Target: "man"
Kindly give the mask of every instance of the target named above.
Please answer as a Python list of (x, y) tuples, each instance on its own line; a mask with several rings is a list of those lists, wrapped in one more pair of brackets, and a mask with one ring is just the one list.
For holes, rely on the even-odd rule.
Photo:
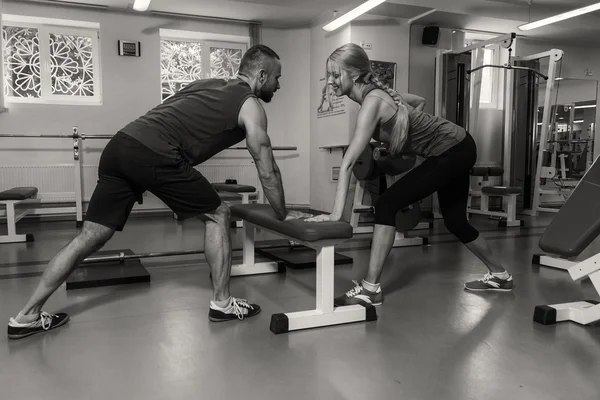
[(17, 316), (9, 320), (8, 338), (18, 339), (59, 327), (68, 322), (69, 316), (63, 313), (52, 315), (41, 310), (48, 299), (86, 257), (103, 247), (116, 231), (121, 231), (135, 202), (146, 191), (153, 193), (172, 209), (180, 218), (199, 217), (205, 224), (205, 257), (211, 268), (214, 300), (210, 302), (209, 320), (224, 321), (252, 317), (260, 312), (260, 306), (230, 296), (229, 285), (231, 264), (230, 213), (228, 206), (222, 202), (210, 183), (194, 167), (234, 144), (246, 139), (248, 149), (254, 160), (265, 195), (280, 220), (299, 218), (307, 214), (286, 210), (280, 172), (275, 162), (267, 129), (267, 116), (258, 98), (268, 103), (280, 86), (281, 66), (278, 55), (271, 49), (261, 44), (248, 49), (241, 62), (238, 78), (227, 81), (212, 79), (195, 81), (125, 127), (108, 143), (101, 156), (99, 167), (99, 180), (89, 205), (82, 231), (51, 260), (31, 298)]

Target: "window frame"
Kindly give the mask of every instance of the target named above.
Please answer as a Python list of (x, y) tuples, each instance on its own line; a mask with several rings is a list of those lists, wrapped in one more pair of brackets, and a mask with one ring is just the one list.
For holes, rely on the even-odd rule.
[[(500, 69), (496, 68), (489, 68), (491, 79), (491, 102), (484, 102), (480, 101), (479, 107), (483, 109), (498, 109), (499, 107), (501, 94), (499, 93), (500, 89)], [(499, 65), (500, 61), (500, 45), (491, 45), (485, 47), (483, 51), (488, 50), (492, 51), (492, 58), (491, 65)]]
[[(211, 33), (190, 31), (185, 31), (165, 29), (160, 29), (159, 34), (159, 41), (162, 42), (163, 40), (185, 42), (191, 42), (200, 44), (202, 50), (201, 59), (202, 66), (201, 79), (210, 79), (211, 74), (210, 63), (210, 51), (204, 51), (213, 47), (219, 47), (231, 49), (240, 49), (244, 55), (250, 46), (250, 36), (243, 36)], [(162, 95), (162, 55), (159, 50), (159, 64), (161, 67), (159, 85), (159, 97), (161, 102), (163, 102)]]
[[(44, 18), (14, 15), (2, 15), (2, 26), (38, 29), (41, 79), (41, 96), (37, 98), (27, 97), (4, 96), (4, 105), (17, 104), (78, 105), (99, 106), (103, 104), (102, 87), (101, 60), (100, 25), (97, 23)], [(74, 35), (90, 37), (92, 41), (92, 55), (94, 96), (83, 96), (52, 94), (51, 77), (50, 34), (63, 35)], [(4, 68), (4, 47), (2, 43), (1, 50), (1, 61)], [(6, 83), (2, 75), (2, 92), (4, 90)], [(48, 44), (43, 47), (43, 43)]]

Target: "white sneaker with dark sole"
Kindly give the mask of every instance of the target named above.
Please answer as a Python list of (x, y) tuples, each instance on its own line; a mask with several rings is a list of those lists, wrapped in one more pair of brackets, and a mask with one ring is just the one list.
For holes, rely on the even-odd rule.
[(511, 275), (506, 279), (502, 279), (495, 276), (490, 273), (488, 273), (482, 278), (474, 281), (468, 282), (464, 284), (465, 289), (471, 291), (500, 291), (505, 292), (512, 291), (514, 287), (513, 279)]

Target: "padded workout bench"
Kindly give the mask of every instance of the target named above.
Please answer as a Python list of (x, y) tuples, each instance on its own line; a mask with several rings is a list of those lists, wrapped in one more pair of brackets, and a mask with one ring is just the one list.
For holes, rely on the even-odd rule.
[(38, 189), (35, 187), (18, 187), (0, 192), (0, 204), (5, 206), (6, 211), (7, 225), (8, 230), (7, 235), (0, 235), (0, 243), (10, 243), (31, 242), (35, 240), (32, 234), (16, 234), (16, 223), (20, 221), (23, 217), (29, 213), (29, 210), (23, 210), (17, 214), (16, 210), (16, 206), (25, 202), (33, 200), (37, 197)]
[[(542, 237), (539, 244), (541, 249), (567, 259), (576, 257), (596, 239), (600, 233), (600, 208), (596, 206), (596, 201), (600, 196), (600, 164), (596, 161), (566, 202), (558, 212)], [(569, 320), (586, 325), (600, 320), (600, 304), (595, 300), (590, 300), (562, 304), (537, 306), (534, 313), (534, 321), (546, 325)], [(597, 292), (600, 293), (600, 253), (585, 260), (574, 263), (568, 269), (571, 278), (575, 281), (589, 277)]]
[[(524, 221), (516, 219), (517, 196), (522, 195), (522, 188), (518, 187), (513, 187), (495, 186), (487, 185), (489, 176), (502, 176), (504, 172), (503, 168), (499, 166), (474, 166), (471, 170), (471, 176), (482, 177), (480, 184), (482, 186), (480, 191), (471, 190), (469, 194), (468, 205), (468, 213), (484, 215), (503, 218), (499, 222), (499, 227), (520, 227), (524, 226)], [(506, 211), (489, 211), (489, 197), (498, 196), (503, 198), (503, 205), (506, 204)], [(472, 201), (473, 197), (480, 197), (480, 205), (479, 209), (472, 208)]]
[(232, 266), (232, 275), (244, 275), (253, 271), (262, 271), (253, 273), (277, 272), (277, 266), (261, 265), (256, 265), (254, 261), (254, 233), (256, 228), (274, 233), (287, 239), (316, 250), (316, 308), (312, 310), (290, 313), (273, 314), (271, 319), (270, 330), (276, 334), (286, 333), (290, 331), (362, 321), (373, 321), (377, 319), (377, 312), (372, 305), (359, 305), (340, 307), (334, 307), (334, 252), (335, 246), (353, 237), (353, 231), (352, 226), (344, 222), (329, 222), (311, 223), (300, 220), (281, 221), (277, 219), (275, 214), (270, 205), (260, 204), (231, 205), (232, 215), (244, 219), (243, 266)]

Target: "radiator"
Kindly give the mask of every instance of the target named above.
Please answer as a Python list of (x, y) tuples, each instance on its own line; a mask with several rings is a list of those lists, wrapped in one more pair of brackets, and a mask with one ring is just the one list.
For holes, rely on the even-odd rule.
[(74, 172), (72, 164), (56, 164), (52, 165), (20, 165), (14, 166), (0, 165), (0, 190), (4, 190), (16, 187), (34, 186), (38, 188), (38, 197), (42, 199), (55, 200), (53, 199), (70, 200), (75, 200), (75, 195)]
[[(15, 187), (34, 186), (38, 188), (38, 197), (43, 200), (70, 200), (75, 201), (75, 181), (74, 166), (70, 164), (56, 164), (52, 165), (0, 165), (0, 191)], [(255, 164), (237, 164), (233, 165), (221, 164), (208, 164), (195, 167), (201, 173), (211, 182), (223, 182), (227, 179), (236, 179), (239, 184), (253, 185), (260, 191), (260, 184)], [(83, 165), (81, 174), (82, 184), (82, 198), (84, 202), (89, 201), (96, 186), (98, 178), (98, 165)]]

